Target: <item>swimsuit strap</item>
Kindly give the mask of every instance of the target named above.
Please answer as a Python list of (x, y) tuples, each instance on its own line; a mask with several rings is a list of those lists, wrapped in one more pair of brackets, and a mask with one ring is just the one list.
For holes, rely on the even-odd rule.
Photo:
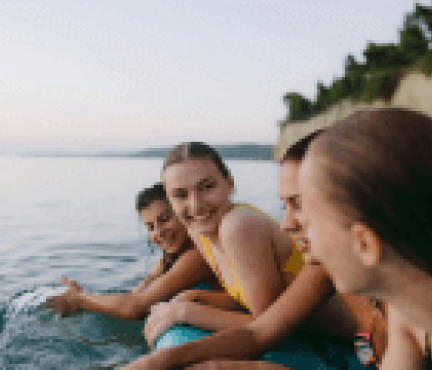
[(427, 359), (426, 357), (426, 362), (425, 369), (427, 370), (431, 370), (432, 368), (432, 360), (431, 347), (428, 333), (425, 334), (425, 338), (426, 344), (425, 344)]

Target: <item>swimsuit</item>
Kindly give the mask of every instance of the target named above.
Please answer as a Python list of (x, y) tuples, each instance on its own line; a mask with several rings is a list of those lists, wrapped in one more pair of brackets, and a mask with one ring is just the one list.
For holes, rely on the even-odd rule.
[[(234, 279), (234, 286), (226, 286), (222, 280), (221, 283), (226, 290), (230, 295), (233, 298), (246, 308), (249, 309), (242, 286), (235, 273), (234, 268), (230, 259), (227, 259), (230, 269)], [(293, 251), (291, 257), (286, 262), (282, 271), (292, 274), (297, 275), (303, 265), (303, 255), (298, 250), (295, 245), (293, 238), (291, 237), (293, 244)], [(210, 264), (214, 270), (218, 270), (213, 257), (212, 248), (209, 239), (201, 234), (200, 239), (207, 258)], [(264, 215), (272, 220), (277, 224), (277, 221), (258, 209), (246, 204), (236, 205), (235, 209), (241, 208), (254, 210)]]

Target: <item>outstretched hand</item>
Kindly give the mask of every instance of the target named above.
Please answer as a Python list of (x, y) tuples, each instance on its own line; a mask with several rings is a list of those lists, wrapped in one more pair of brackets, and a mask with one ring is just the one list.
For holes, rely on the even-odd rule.
[(51, 308), (61, 313), (62, 316), (67, 316), (77, 311), (81, 310), (78, 298), (78, 294), (84, 292), (83, 287), (75, 281), (67, 279), (64, 275), (61, 279), (61, 283), (69, 287), (69, 288), (66, 292), (60, 295), (50, 298), (46, 303), (46, 308)]

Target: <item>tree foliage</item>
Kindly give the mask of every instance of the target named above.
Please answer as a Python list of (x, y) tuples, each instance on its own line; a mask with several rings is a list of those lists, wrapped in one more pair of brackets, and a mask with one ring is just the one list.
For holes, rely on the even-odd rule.
[(370, 41), (363, 52), (365, 63), (360, 63), (350, 53), (345, 60), (345, 75), (339, 78), (335, 78), (327, 88), (321, 81), (317, 82), (317, 95), (315, 101), (310, 101), (299, 93), (291, 92), (284, 95), (283, 100), (289, 109), (289, 113), (282, 125), (293, 121), (306, 119), (315, 114), (344, 99), (373, 101), (378, 98), (390, 100), (397, 87), (404, 73), (412, 67), (417, 67), (428, 76), (432, 76), (432, 52), (429, 48), (432, 42), (432, 7), (416, 4), (413, 12), (406, 15), (402, 26), (399, 30), (399, 43), (378, 44)]

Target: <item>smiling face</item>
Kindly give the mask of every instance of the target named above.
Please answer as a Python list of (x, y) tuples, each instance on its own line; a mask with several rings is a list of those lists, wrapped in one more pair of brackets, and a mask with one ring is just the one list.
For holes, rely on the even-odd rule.
[(181, 163), (174, 164), (165, 169), (163, 177), (167, 195), (174, 210), (184, 225), (195, 233), (201, 234), (207, 236), (217, 235), (220, 223), (224, 215), (231, 207), (230, 195), (233, 190), (233, 180), (224, 178), (221, 172), (211, 160), (207, 159), (189, 159)]
[(161, 200), (153, 201), (148, 207), (140, 209), (140, 215), (146, 226), (151, 240), (157, 245), (169, 253), (179, 253), (184, 245), (188, 237), (187, 232), (174, 213), (168, 202)]
[(285, 160), (280, 167), (280, 198), (284, 205), (285, 209), (284, 217), (281, 226), (282, 229), (293, 236), (296, 242), (297, 247), (304, 255), (304, 260), (307, 262), (312, 262), (312, 258), (310, 251), (309, 244), (301, 224), (301, 204), (299, 186), (299, 173), (301, 162), (300, 160)]
[[(322, 263), (331, 276), (337, 289), (341, 292), (349, 292), (354, 293), (371, 292), (377, 275), (374, 268), (377, 263), (375, 249), (376, 243), (370, 243), (372, 234), (369, 229), (362, 225), (351, 223), (345, 218), (343, 213), (331, 204), (320, 187), (326, 179), (319, 178), (319, 170), (322, 170), (322, 163), (318, 159), (319, 154), (315, 154), (312, 150), (301, 164), (299, 175), (299, 185), (302, 202), (302, 211), (301, 224), (309, 241), (312, 255)], [(369, 258), (371, 255), (374, 259)]]

